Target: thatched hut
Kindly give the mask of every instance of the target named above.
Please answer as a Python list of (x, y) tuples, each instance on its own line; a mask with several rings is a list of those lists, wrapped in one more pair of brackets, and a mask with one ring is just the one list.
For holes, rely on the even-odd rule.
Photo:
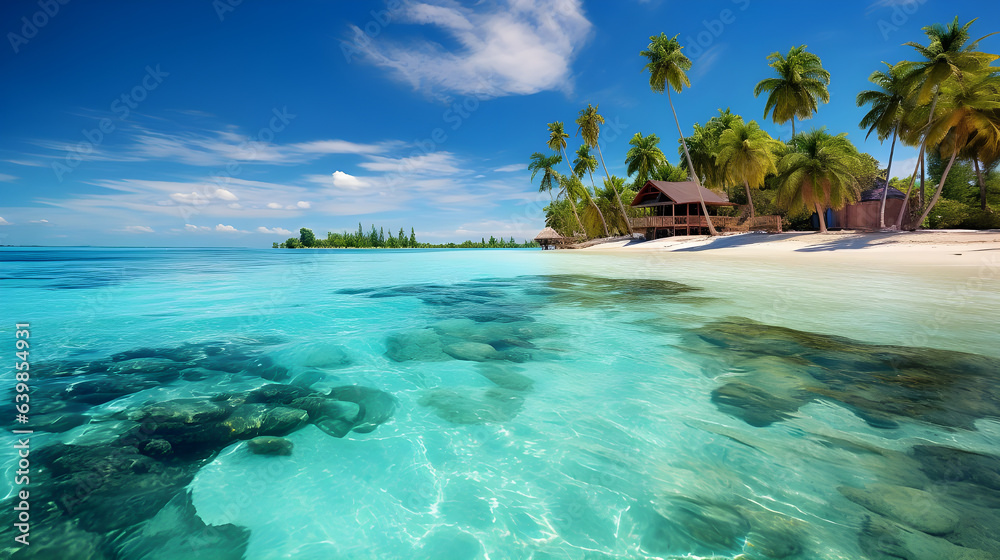
[(558, 245), (566, 242), (566, 238), (561, 235), (552, 228), (550, 227), (546, 227), (533, 239), (542, 246), (542, 250), (549, 249), (554, 249)]
[[(884, 179), (878, 179), (874, 187), (863, 192), (856, 203), (850, 204), (839, 210), (827, 211), (832, 213), (832, 220), (827, 227), (863, 230), (879, 230), (879, 211), (884, 189), (888, 188), (886, 199), (885, 220), (887, 225), (893, 225), (906, 198), (905, 193), (888, 185)], [(910, 218), (909, 212), (904, 212), (904, 220), (903, 227), (906, 227)]]

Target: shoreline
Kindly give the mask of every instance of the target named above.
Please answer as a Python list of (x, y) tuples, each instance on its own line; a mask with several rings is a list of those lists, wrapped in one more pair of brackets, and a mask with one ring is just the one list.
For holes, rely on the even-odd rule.
[(694, 254), (732, 259), (774, 260), (811, 262), (852, 262), (856, 263), (925, 266), (951, 266), (1000, 268), (1000, 230), (977, 231), (967, 230), (923, 230), (914, 232), (875, 232), (839, 231), (822, 234), (817, 232), (757, 233), (744, 233), (714, 237), (704, 236), (680, 236), (636, 243), (624, 241), (606, 243), (578, 250), (608, 254), (671, 253), (677, 255)]

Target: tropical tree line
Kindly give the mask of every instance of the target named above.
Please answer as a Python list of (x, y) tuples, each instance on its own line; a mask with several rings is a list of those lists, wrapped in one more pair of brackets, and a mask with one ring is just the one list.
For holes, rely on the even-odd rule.
[[(625, 207), (623, 200), (631, 200), (647, 180), (691, 181), (725, 195), (740, 205), (738, 216), (752, 218), (761, 210), (782, 215), (793, 225), (803, 225), (815, 211), (821, 231), (827, 231), (824, 208), (838, 209), (857, 200), (860, 192), (888, 181), (915, 198), (916, 215), (884, 217), (887, 189), (882, 189), (879, 227), (903, 228), (907, 223), (943, 227), (942, 212), (933, 212), (944, 196), (943, 211), (950, 223), (967, 217), (991, 227), (998, 221), (990, 202), (1000, 196), (1000, 178), (996, 174), (1000, 148), (1000, 78), (992, 63), (999, 57), (977, 50), (984, 37), (972, 41), (968, 28), (977, 20), (960, 25), (957, 17), (951, 24), (923, 27), (928, 43), (905, 43), (916, 51), (916, 60), (888, 64), (868, 78), (877, 88), (858, 93), (856, 105), (870, 107), (859, 126), (882, 141), (892, 138), (888, 166), (882, 170), (874, 157), (859, 150), (843, 133), (836, 134), (820, 129), (797, 133), (795, 122), (810, 119), (829, 98), (830, 75), (819, 58), (804, 45), (793, 47), (785, 54), (774, 52), (766, 59), (774, 74), (757, 83), (754, 96), (765, 95), (764, 117), (780, 125), (791, 122), (793, 136), (784, 142), (771, 137), (758, 123), (722, 109), (703, 126), (695, 122), (692, 134), (685, 136), (671, 97), (691, 86), (687, 74), (692, 66), (676, 37), (652, 36), (642, 55), (652, 92), (665, 93), (678, 131), (678, 164), (671, 163), (661, 149), (658, 135), (635, 133), (625, 156), (626, 179), (609, 174), (598, 138), (604, 119), (593, 104), (581, 110), (576, 122), (582, 142), (570, 162), (566, 145), (569, 137), (561, 120), (548, 124), (547, 152), (533, 152), (529, 165), (532, 181), (538, 179), (539, 191), (550, 194), (545, 223), (564, 235), (583, 238), (630, 234), (629, 219), (644, 211)], [(896, 142), (919, 148), (919, 164), (908, 181), (890, 179)], [(605, 176), (600, 185), (593, 178), (599, 162), (592, 154), (595, 147)], [(935, 186), (925, 186), (925, 159)], [(914, 189), (918, 169), (921, 177), (920, 187)], [(709, 218), (709, 233), (717, 233)], [(978, 202), (978, 214), (973, 212), (972, 203)], [(975, 184), (977, 199), (970, 191)], [(702, 199), (702, 213), (708, 214)]]
[(411, 227), (409, 235), (401, 227), (397, 235), (393, 235), (391, 231), (387, 235), (384, 228), (372, 225), (370, 230), (366, 232), (360, 223), (356, 232), (328, 232), (326, 238), (317, 238), (310, 228), (301, 228), (299, 238), (292, 237), (283, 242), (274, 242), (271, 248), (385, 248), (389, 249), (412, 248), (532, 248), (540, 246), (535, 242), (526, 240), (522, 243), (517, 243), (512, 236), (509, 240), (491, 236), (488, 240), (483, 237), (479, 243), (469, 240), (461, 243), (433, 244), (419, 242), (416, 238), (415, 230)]

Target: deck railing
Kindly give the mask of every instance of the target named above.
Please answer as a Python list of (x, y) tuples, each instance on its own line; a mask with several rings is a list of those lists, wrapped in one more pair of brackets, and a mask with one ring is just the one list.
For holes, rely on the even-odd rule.
[[(715, 228), (719, 231), (731, 232), (740, 231), (765, 231), (778, 233), (782, 232), (780, 216), (759, 216), (747, 219), (740, 223), (739, 217), (725, 216), (712, 216), (711, 220)], [(708, 227), (704, 216), (646, 216), (642, 217), (631, 218), (630, 222), (633, 229), (656, 228), (690, 228)]]

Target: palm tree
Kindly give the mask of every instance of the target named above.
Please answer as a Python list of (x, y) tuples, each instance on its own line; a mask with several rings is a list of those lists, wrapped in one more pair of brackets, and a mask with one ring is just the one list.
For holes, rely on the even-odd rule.
[(548, 192), (552, 201), (552, 191), (554, 183), (558, 184), (558, 174), (553, 168), (561, 162), (563, 158), (559, 155), (555, 155), (547, 156), (539, 152), (536, 152), (531, 155), (528, 168), (531, 172), (531, 181), (533, 181), (537, 173), (541, 171), (543, 173), (538, 192)]
[[(915, 42), (908, 42), (904, 44), (915, 49), (925, 60), (902, 63), (908, 87), (914, 92), (912, 103), (917, 106), (924, 106), (930, 102), (926, 125), (919, 129), (914, 130), (914, 135), (919, 133), (922, 137), (917, 160), (922, 161), (927, 148), (927, 141), (938, 101), (941, 85), (950, 79), (962, 82), (967, 74), (985, 71), (998, 56), (977, 51), (979, 42), (993, 34), (992, 33), (970, 42), (969, 29), (976, 19), (971, 20), (960, 27), (957, 15), (952, 23), (947, 26), (936, 24), (922, 29), (929, 40), (927, 47)], [(897, 225), (901, 225), (902, 217), (916, 177), (914, 172), (907, 191), (907, 196), (897, 219)]]
[(940, 85), (937, 94), (940, 101), (938, 115), (931, 115), (931, 124), (925, 136), (925, 142), (938, 146), (941, 155), (950, 154), (950, 159), (933, 196), (916, 224), (922, 224), (938, 201), (950, 170), (960, 152), (974, 142), (981, 142), (981, 150), (994, 153), (1000, 150), (1000, 120), (996, 119), (1000, 108), (1000, 76), (993, 72), (978, 77), (968, 76), (962, 81), (950, 80)]
[(659, 139), (654, 133), (644, 137), (638, 131), (628, 143), (632, 146), (626, 154), (627, 175), (637, 174), (636, 183), (639, 189), (649, 178), (656, 167), (666, 162), (666, 158), (658, 146)]
[[(695, 169), (706, 188), (715, 189), (724, 189), (724, 178), (716, 165), (716, 157), (718, 150), (718, 141), (722, 132), (716, 128), (711, 128), (695, 123), (693, 134), (684, 139)], [(678, 144), (678, 153), (682, 158), (684, 155), (684, 147)]]
[(776, 162), (776, 154), (784, 144), (773, 139), (753, 120), (746, 124), (739, 122), (721, 134), (717, 163), (729, 182), (742, 183), (745, 187), (751, 218), (756, 217), (751, 196), (751, 188), (761, 188), (767, 175), (777, 173)]
[(647, 58), (647, 64), (643, 67), (650, 72), (649, 84), (653, 92), (660, 93), (666, 91), (669, 102), (692, 177), (698, 188), (699, 199), (701, 208), (706, 220), (710, 235), (715, 236), (717, 233), (711, 221), (701, 191), (701, 183), (694, 168), (675, 109), (672, 103), (670, 88), (680, 93), (685, 86), (690, 88), (690, 82), (686, 74), (691, 67), (692, 63), (682, 52), (683, 48), (677, 40), (677, 34), (673, 38), (669, 38), (663, 32), (658, 36), (651, 36), (646, 50), (639, 54)]
[(779, 161), (777, 202), (787, 208), (801, 207), (814, 210), (819, 215), (820, 233), (827, 233), (824, 211), (825, 207), (841, 208), (856, 199), (858, 194), (857, 181), (850, 171), (851, 166), (856, 163), (857, 151), (844, 135), (832, 136), (822, 128), (793, 138), (791, 142), (792, 150)]
[[(564, 130), (563, 122), (557, 121), (548, 124), (549, 138), (547, 145), (550, 149), (558, 153), (562, 154), (570, 169), (572, 176), (573, 172), (569, 159), (566, 156), (565, 149), (567, 144), (566, 140), (569, 136)], [(585, 235), (586, 231), (578, 214), (574, 199), (570, 194), (568, 190), (562, 189), (566, 192), (578, 225)]]
[(775, 52), (768, 56), (769, 66), (777, 72), (778, 77), (763, 80), (756, 85), (753, 93), (757, 98), (761, 93), (769, 92), (764, 113), (764, 119), (770, 113), (773, 121), (780, 125), (792, 120), (792, 137), (795, 137), (795, 117), (808, 120), (818, 109), (818, 101), (829, 103), (828, 87), (830, 80), (830, 73), (822, 68), (820, 57), (806, 51), (806, 45), (801, 45), (790, 49), (787, 55)]
[[(580, 146), (576, 153), (577, 156), (573, 163), (573, 170), (575, 175), (582, 178), (584, 174), (589, 174), (595, 194), (597, 189), (592, 172), (597, 169), (597, 159), (591, 155), (587, 145), (585, 144)], [(586, 198), (597, 213), (603, 226), (605, 237), (611, 237), (603, 214), (597, 205), (589, 190), (583, 187), (582, 190)]]
[(868, 129), (866, 140), (875, 131), (881, 143), (891, 134), (892, 140), (886, 174), (886, 185), (882, 194), (879, 213), (879, 229), (885, 229), (885, 210), (895, 146), (906, 110), (905, 103), (909, 93), (904, 65), (892, 65), (883, 61), (888, 70), (872, 72), (868, 80), (878, 86), (878, 90), (866, 90), (859, 93), (856, 99), (857, 106), (872, 105), (870, 109), (860, 122), (860, 127)]
[[(592, 148), (596, 147), (599, 155), (602, 167), (605, 171), (607, 180), (611, 179), (605, 163), (599, 141), (600, 127), (605, 122), (604, 117), (597, 112), (599, 106), (592, 106), (589, 102), (587, 108), (581, 110), (578, 117), (575, 122), (579, 125), (577, 133), (582, 136), (586, 146)], [(615, 198), (623, 218), (628, 223), (627, 214), (619, 193), (615, 190)], [(615, 185), (612, 181), (612, 189)], [(631, 227), (627, 230), (631, 233)]]

